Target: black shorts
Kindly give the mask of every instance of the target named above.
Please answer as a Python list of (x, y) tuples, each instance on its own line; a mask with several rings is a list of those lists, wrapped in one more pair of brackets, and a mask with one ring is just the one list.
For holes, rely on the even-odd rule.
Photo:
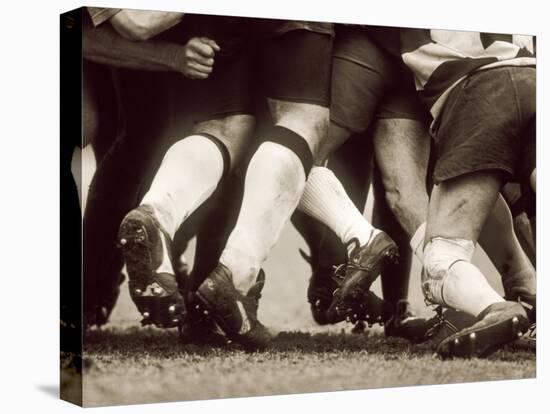
[(216, 40), (221, 49), (215, 57), (214, 70), (208, 79), (194, 81), (191, 90), (195, 97), (197, 121), (219, 118), (233, 114), (254, 114), (259, 99), (269, 98), (293, 102), (309, 103), (328, 107), (330, 102), (330, 79), (333, 33), (332, 24), (216, 16), (201, 16), (193, 25), (193, 36), (205, 36)]
[(370, 126), (374, 119), (395, 118), (412, 119), (427, 122), (429, 115), (419, 100), (416, 92), (412, 75), (405, 67), (403, 63), (391, 56), (372, 41), (366, 29), (360, 26), (337, 25), (333, 56), (331, 110), (331, 121), (338, 125), (355, 133), (363, 132)]
[(508, 179), (521, 180), (520, 173), (525, 173), (525, 165), (530, 164), (532, 170), (535, 138), (534, 124), (536, 115), (535, 75), (536, 71), (534, 67), (498, 67), (474, 73), (454, 87), (447, 99), (437, 123), (434, 136), (436, 141), (437, 159), (434, 174), (435, 184), (461, 175), (482, 170), (497, 170), (505, 172)]

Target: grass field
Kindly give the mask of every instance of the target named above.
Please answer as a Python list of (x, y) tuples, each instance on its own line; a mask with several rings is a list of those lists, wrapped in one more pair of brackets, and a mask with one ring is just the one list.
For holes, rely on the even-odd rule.
[[(292, 227), (288, 226), (264, 266), (267, 277), (259, 312), (260, 320), (279, 334), (266, 352), (248, 354), (235, 347), (185, 344), (179, 338), (177, 331), (139, 327), (140, 316), (129, 298), (125, 285), (109, 324), (101, 329), (88, 332), (85, 343), (84, 374), (84, 404), (89, 406), (293, 393), (493, 380), (531, 378), (537, 373), (534, 345), (526, 342), (516, 343), (486, 359), (441, 361), (432, 356), (433, 352), (429, 346), (412, 346), (405, 341), (385, 338), (380, 327), (369, 329), (363, 334), (351, 334), (351, 326), (344, 323), (328, 327), (317, 327), (311, 317), (306, 299), (308, 267), (299, 255), (298, 248), (305, 248), (305, 243)], [(410, 299), (414, 309), (420, 315), (428, 316), (432, 313), (423, 303), (419, 281), (419, 265), (415, 262), (412, 273)], [(496, 273), (483, 255), (476, 252), (475, 259), (496, 289), (502, 290)], [(85, 151), (83, 157), (83, 199), (91, 172), (89, 154)], [(380, 293), (378, 280), (373, 288)]]
[(440, 361), (434, 358), (429, 348), (409, 345), (402, 340), (387, 340), (379, 332), (361, 335), (335, 332), (288, 332), (279, 334), (269, 351), (249, 354), (235, 348), (189, 345), (181, 344), (176, 332), (163, 332), (155, 329), (113, 328), (105, 331), (92, 333), (87, 344), (84, 383), (84, 402), (87, 406), (184, 400), (357, 389), (509, 379), (531, 378), (535, 376), (534, 354), (529, 345), (519, 344), (500, 351), (487, 360), (466, 360)]

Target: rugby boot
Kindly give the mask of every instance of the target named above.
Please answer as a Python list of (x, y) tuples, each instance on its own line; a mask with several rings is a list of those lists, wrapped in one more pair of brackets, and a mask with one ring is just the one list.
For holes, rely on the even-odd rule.
[(212, 319), (225, 334), (228, 339), (239, 344), (247, 351), (253, 351), (265, 348), (271, 339), (271, 335), (258, 319), (257, 314), (261, 292), (265, 282), (265, 277), (263, 270), (259, 272), (256, 282), (245, 295), (237, 291), (233, 283), (231, 271), (220, 262), (199, 287), (193, 297), (192, 305), (196, 311), (201, 311)]
[[(185, 297), (186, 301), (186, 307), (187, 311), (179, 327), (180, 335), (181, 340), (186, 343), (220, 345), (227, 343), (227, 339), (224, 333), (209, 315), (209, 312), (197, 302), (196, 306), (190, 305), (192, 302), (188, 293)], [(257, 281), (263, 281), (265, 278), (263, 270), (260, 270)], [(260, 293), (253, 290), (249, 290), (248, 295), (256, 295), (259, 299)], [(185, 291), (181, 286), (180, 284), (180, 291)]]
[(345, 320), (351, 323), (366, 322), (370, 328), (375, 323), (384, 324), (392, 315), (392, 310), (391, 305), (370, 291), (366, 295), (363, 302), (358, 305), (360, 311), (347, 314), (341, 314), (337, 317), (331, 318), (327, 317), (327, 312), (332, 302), (333, 294), (340, 286), (342, 278), (335, 275), (334, 270), (339, 266), (334, 266), (330, 271), (327, 267), (322, 268), (320, 267), (313, 273), (310, 279), (307, 294), (308, 300), (313, 318), (320, 325), (332, 324), (340, 322)]
[(191, 289), (193, 276), (189, 275), (189, 268), (185, 260), (175, 261), (174, 267), (176, 274), (179, 289), (183, 296), (186, 310), (178, 327), (180, 335), (180, 339), (185, 343), (190, 343), (204, 345), (221, 345), (226, 344), (227, 340), (224, 334), (212, 319), (208, 315), (208, 311), (191, 305), (193, 300)]
[(520, 338), (528, 331), (530, 324), (526, 311), (519, 303), (507, 301), (493, 304), (480, 313), (473, 324), (447, 337), (440, 342), (436, 349), (437, 354), (443, 359), (447, 359), (456, 357), (463, 358), (479, 357), (481, 358), (489, 356), (503, 346)]
[(171, 240), (154, 216), (152, 209), (148, 206), (141, 206), (127, 213), (120, 226), (118, 237), (126, 265), (129, 281), (130, 296), (143, 317), (142, 325), (153, 324), (160, 327), (178, 327), (184, 310), (183, 298), (178, 289), (178, 285), (174, 271), (157, 271), (164, 262), (172, 270), (171, 251)]
[(208, 311), (199, 308), (195, 309), (188, 309), (179, 326), (180, 339), (185, 343), (219, 345), (224, 345), (227, 341), (225, 335), (216, 324), (208, 315)]
[(508, 301), (514, 301), (520, 303), (525, 309), (531, 323), (536, 324), (536, 280), (533, 273), (530, 271), (524, 271), (511, 276), (502, 277), (502, 280), (505, 294), (504, 298)]
[(414, 343), (419, 343), (426, 340), (427, 333), (433, 324), (430, 320), (416, 316), (412, 311), (410, 304), (407, 300), (399, 300), (396, 305), (394, 312), (390, 318), (386, 322), (384, 326), (385, 337), (402, 337)]
[(320, 325), (325, 325), (331, 323), (326, 313), (333, 299), (333, 292), (340, 286), (337, 280), (334, 276), (334, 271), (332, 267), (322, 266), (318, 266), (313, 272), (310, 278), (307, 293), (307, 298), (310, 305), (312, 316), (315, 322)]
[(476, 318), (468, 313), (451, 308), (447, 308), (440, 305), (435, 308), (436, 315), (429, 319), (427, 323), (429, 326), (425, 336), (425, 341), (429, 341), (432, 345), (434, 349), (446, 338), (472, 325), (476, 322)]
[[(340, 279), (340, 285), (334, 292), (332, 301), (327, 313), (329, 320), (336, 321), (348, 318), (352, 319), (366, 319), (366, 315), (370, 316), (376, 314), (376, 318), (380, 317), (379, 322), (384, 322), (382, 313), (383, 309), (388, 309), (379, 298), (370, 291), (371, 286), (387, 263), (396, 262), (398, 257), (398, 248), (394, 241), (384, 232), (380, 232), (365, 245), (361, 246), (356, 238), (349, 241), (355, 245), (345, 266), (336, 269), (336, 274)], [(378, 309), (368, 309), (369, 301), (377, 305)], [(387, 317), (391, 316), (391, 307), (389, 313), (386, 311)]]

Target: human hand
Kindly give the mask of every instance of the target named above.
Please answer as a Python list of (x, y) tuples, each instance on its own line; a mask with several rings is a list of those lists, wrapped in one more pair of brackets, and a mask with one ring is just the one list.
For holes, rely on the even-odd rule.
[(214, 40), (204, 37), (192, 37), (182, 49), (178, 61), (178, 70), (185, 76), (191, 79), (206, 79), (211, 73), (213, 69), (215, 54), (220, 51), (220, 47)]

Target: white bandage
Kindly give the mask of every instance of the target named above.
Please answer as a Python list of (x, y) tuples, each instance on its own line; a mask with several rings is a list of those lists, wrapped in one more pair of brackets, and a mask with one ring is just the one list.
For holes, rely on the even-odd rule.
[(427, 301), (438, 304), (446, 305), (443, 295), (443, 286), (448, 275), (450, 268), (456, 263), (460, 261), (470, 262), (473, 256), (475, 249), (475, 245), (473, 241), (464, 239), (450, 239), (437, 237), (430, 240), (424, 250), (424, 266), (422, 274), (422, 290)]
[(416, 257), (423, 263), (424, 259), (423, 248), (426, 229), (426, 222), (423, 222), (417, 229), (411, 239), (409, 243)]

